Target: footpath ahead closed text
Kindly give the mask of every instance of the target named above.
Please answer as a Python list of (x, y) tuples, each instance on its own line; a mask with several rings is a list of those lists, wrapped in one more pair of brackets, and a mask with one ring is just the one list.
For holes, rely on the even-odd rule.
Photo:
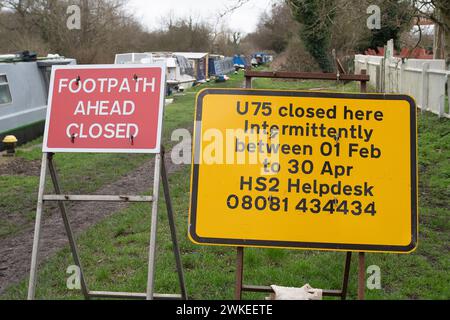
[(84, 66), (66, 67), (55, 67), (52, 77), (44, 145), (44, 152), (87, 152), (91, 151), (100, 152), (157, 152), (159, 148), (162, 115), (163, 109), (164, 74), (162, 66), (98, 66), (92, 67)]

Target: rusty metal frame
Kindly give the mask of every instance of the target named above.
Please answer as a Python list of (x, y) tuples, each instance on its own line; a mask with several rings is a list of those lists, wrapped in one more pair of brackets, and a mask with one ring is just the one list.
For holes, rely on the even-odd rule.
[[(177, 234), (169, 188), (169, 183), (164, 160), (164, 147), (160, 153), (156, 154), (155, 161), (153, 196), (135, 196), (87, 195), (66, 195), (62, 193), (53, 159), (54, 153), (44, 153), (42, 159), (36, 216), (29, 284), (28, 291), (28, 300), (34, 300), (36, 287), (38, 266), (38, 259), (43, 208), (45, 202), (57, 202), (60, 210), (75, 265), (79, 268), (81, 291), (85, 299), (98, 298), (155, 300), (188, 300), (180, 251), (177, 238)], [(76, 241), (67, 213), (65, 203), (70, 201), (87, 202), (109, 202), (152, 203), (152, 206), (148, 270), (147, 293), (108, 292), (96, 291), (90, 291), (87, 285)], [(156, 237), (158, 217), (158, 202), (161, 179), (163, 187), (172, 241), (181, 293), (176, 295), (168, 294), (154, 294), (154, 285), (156, 254)], [(47, 172), (49, 172), (56, 194), (48, 195), (44, 194)]]
[[(283, 72), (260, 71), (260, 72), (247, 69), (244, 74), (245, 78), (245, 88), (252, 88), (252, 78), (259, 78), (284, 79), (307, 80), (318, 80), (341, 81), (349, 82), (356, 81), (360, 82), (360, 89), (361, 93), (367, 93), (367, 84), (370, 80), (370, 76), (366, 74), (366, 70), (361, 70), (361, 74), (357, 75), (326, 73)], [(235, 300), (242, 300), (242, 292), (267, 293), (273, 293), (272, 287), (266, 286), (244, 285), (244, 247), (237, 247), (236, 272), (235, 295)], [(352, 252), (347, 252), (345, 261), (342, 288), (339, 290), (323, 290), (323, 296), (328, 297), (338, 297), (345, 301), (347, 297), (350, 271), (351, 267)], [(365, 253), (361, 251), (358, 255), (358, 300), (365, 300)]]
[[(237, 268), (236, 275), (235, 298), (237, 300), (242, 300), (242, 292), (267, 293), (273, 293), (273, 289), (269, 286), (244, 285), (243, 279), (244, 273), (244, 247), (237, 247)], [(344, 270), (342, 289), (338, 290), (323, 290), (323, 296), (328, 297), (338, 297), (342, 299), (342, 300), (346, 300), (348, 291), (348, 287), (351, 264), (352, 252), (347, 252), (345, 261)]]
[[(273, 78), (284, 79), (307, 80), (323, 80), (346, 81), (357, 81), (362, 83), (366, 83), (370, 80), (370, 76), (363, 73), (359, 75), (349, 74), (322, 73), (291, 72), (283, 72), (275, 71), (277, 72), (267, 71), (257, 71), (245, 70), (245, 76), (246, 80), (254, 78)], [(251, 87), (246, 86), (247, 89)]]

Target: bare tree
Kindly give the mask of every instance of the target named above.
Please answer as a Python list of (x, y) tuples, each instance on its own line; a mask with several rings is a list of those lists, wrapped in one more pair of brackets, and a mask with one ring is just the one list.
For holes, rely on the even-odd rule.
[(297, 35), (300, 29), (300, 25), (292, 18), (291, 12), (289, 6), (284, 2), (275, 4), (270, 12), (264, 13), (260, 16), (256, 31), (248, 36), (245, 41), (251, 41), (258, 50), (269, 50), (279, 54), (285, 50), (292, 38)]
[[(218, 48), (218, 42), (219, 37), (223, 45), (224, 40), (227, 44), (231, 41), (235, 50), (233, 51), (238, 51), (239, 42), (241, 37), (239, 35), (239, 41), (234, 37), (238, 32), (232, 31), (224, 26), (226, 18), (251, 1), (252, 0), (233, 0), (228, 4), (220, 11), (216, 15), (215, 20), (212, 28), (211, 39), (210, 52), (215, 52), (216, 48)], [(223, 48), (222, 51), (227, 49)]]
[[(128, 50), (134, 47), (139, 47), (139, 43), (144, 33), (141, 26), (132, 16), (125, 14), (124, 7), (126, 0), (79, 0), (75, 2), (67, 0), (1, 0), (1, 5), (9, 9), (0, 15), (0, 31), (3, 40), (0, 44), (0, 50), (22, 50), (26, 49), (35, 50), (42, 54), (53, 52), (77, 58), (82, 63), (111, 62), (115, 52), (121, 48)], [(81, 30), (68, 30), (67, 25), (67, 6), (77, 4), (81, 9)]]

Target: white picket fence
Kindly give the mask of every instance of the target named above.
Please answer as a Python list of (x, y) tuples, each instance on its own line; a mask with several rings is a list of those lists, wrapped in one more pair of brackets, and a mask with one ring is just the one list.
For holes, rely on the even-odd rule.
[(450, 112), (448, 108), (450, 97), (446, 87), (450, 88), (450, 71), (445, 70), (445, 60), (407, 59), (403, 60), (395, 57), (390, 57), (386, 58), (378, 56), (360, 55), (355, 55), (355, 73), (359, 74), (361, 70), (365, 69), (370, 76), (370, 83), (378, 92), (407, 94), (414, 97), (420, 109), (432, 112), (442, 117), (450, 118)]

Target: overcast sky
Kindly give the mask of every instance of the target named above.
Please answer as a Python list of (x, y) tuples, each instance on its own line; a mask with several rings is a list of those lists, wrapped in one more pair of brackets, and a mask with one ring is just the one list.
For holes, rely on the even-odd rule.
[[(129, 0), (128, 9), (146, 26), (151, 29), (158, 28), (161, 24), (162, 19), (167, 16), (172, 12), (172, 15), (176, 17), (184, 17), (191, 16), (204, 19), (211, 23), (215, 23), (218, 12), (222, 12), (235, 1), (233, 0), (140, 0)], [(259, 15), (265, 11), (269, 11), (272, 3), (278, 0), (250, 0), (247, 4), (236, 10), (233, 14), (226, 18), (227, 25), (234, 30), (248, 33), (254, 31), (257, 24)]]

